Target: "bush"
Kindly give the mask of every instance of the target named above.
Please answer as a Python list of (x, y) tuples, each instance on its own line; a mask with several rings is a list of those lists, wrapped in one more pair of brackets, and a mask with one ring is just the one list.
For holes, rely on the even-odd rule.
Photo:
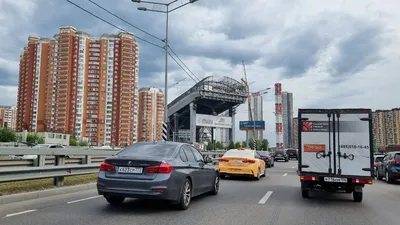
[(31, 133), (27, 135), (26, 142), (31, 145), (35, 143), (36, 140), (38, 144), (43, 144), (45, 143), (44, 138), (40, 136), (36, 133)]
[(81, 141), (80, 143), (79, 141), (79, 146), (88, 146), (89, 144), (89, 143), (85, 141)]
[(17, 141), (17, 137), (14, 131), (9, 129), (6, 127), (2, 128), (0, 128), (0, 142), (12, 142)]

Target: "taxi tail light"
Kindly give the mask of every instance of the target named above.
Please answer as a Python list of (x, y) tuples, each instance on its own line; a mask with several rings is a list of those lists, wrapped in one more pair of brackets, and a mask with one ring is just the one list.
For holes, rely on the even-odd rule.
[(373, 183), (372, 179), (361, 179), (353, 178), (352, 181), (352, 183), (363, 184), (371, 184)]
[(243, 163), (255, 163), (255, 160), (242, 160)]
[(223, 158), (219, 159), (219, 162), (228, 162), (230, 160), (226, 159), (221, 159)]

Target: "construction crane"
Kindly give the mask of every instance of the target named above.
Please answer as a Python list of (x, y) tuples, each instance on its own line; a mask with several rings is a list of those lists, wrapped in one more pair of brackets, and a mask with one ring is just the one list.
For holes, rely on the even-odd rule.
[(245, 84), (248, 97), (248, 115), (249, 121), (253, 121), (252, 111), (251, 106), (251, 94), (249, 88), (249, 86), (247, 78), (246, 70), (244, 60), (242, 60), (243, 69), (244, 73), (244, 80), (242, 77), (242, 80), (244, 83)]

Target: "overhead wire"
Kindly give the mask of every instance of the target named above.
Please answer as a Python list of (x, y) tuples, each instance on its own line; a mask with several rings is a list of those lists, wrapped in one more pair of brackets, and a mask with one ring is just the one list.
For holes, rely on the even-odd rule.
[[(75, 3), (69, 0), (66, 0), (67, 2), (84, 11), (89, 14), (106, 23), (122, 31), (127, 32), (126, 30), (110, 22), (95, 14), (86, 9)], [(134, 37), (146, 43), (162, 49), (164, 49), (165, 48), (161, 46), (146, 40), (142, 38), (137, 36), (137, 35), (132, 34)]]
[(92, 0), (87, 0), (91, 3), (103, 10), (111, 15), (112, 15), (122, 21), (131, 26), (148, 35), (156, 39), (164, 42), (164, 40), (152, 34), (129, 22), (112, 12), (108, 10), (104, 7), (100, 5)]
[(171, 51), (178, 59), (188, 70), (198, 81), (197, 82), (201, 81), (200, 80), (186, 65), (175, 52), (172, 48), (168, 46)]
[[(97, 3), (92, 0), (88, 0), (88, 1), (104, 11), (113, 16), (124, 22), (129, 25), (138, 30), (156, 39), (164, 42), (164, 40), (150, 33), (131, 23), (119, 16)], [(181, 59), (169, 45), (167, 46), (176, 57), (183, 65), (192, 75), (192, 76), (188, 74), (188, 73), (179, 63), (170, 53), (169, 55), (185, 73), (196, 83), (200, 81), (200, 80), (190, 69)], [(193, 78), (194, 76), (197, 80), (197, 81)], [(164, 46), (163, 49), (165, 49)]]

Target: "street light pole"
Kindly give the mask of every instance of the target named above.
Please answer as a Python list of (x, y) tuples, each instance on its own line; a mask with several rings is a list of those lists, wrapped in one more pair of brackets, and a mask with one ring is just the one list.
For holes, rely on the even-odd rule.
[(137, 3), (145, 3), (149, 4), (162, 5), (166, 7), (166, 11), (160, 10), (149, 9), (145, 7), (138, 7), (137, 9), (141, 11), (148, 11), (161, 13), (165, 13), (166, 15), (166, 20), (165, 41), (164, 39), (165, 45), (165, 77), (164, 98), (164, 117), (163, 121), (164, 123), (163, 127), (167, 131), (163, 132), (163, 136), (165, 135), (167, 140), (169, 136), (169, 128), (168, 107), (167, 108), (168, 100), (168, 43), (169, 13), (174, 11), (187, 5), (195, 2), (199, 0), (190, 0), (186, 3), (171, 9), (170, 8), (169, 6), (174, 3), (178, 1), (179, 0), (171, 0), (171, 1), (167, 3), (163, 3), (151, 1), (135, 0), (131, 0), (132, 2)]

